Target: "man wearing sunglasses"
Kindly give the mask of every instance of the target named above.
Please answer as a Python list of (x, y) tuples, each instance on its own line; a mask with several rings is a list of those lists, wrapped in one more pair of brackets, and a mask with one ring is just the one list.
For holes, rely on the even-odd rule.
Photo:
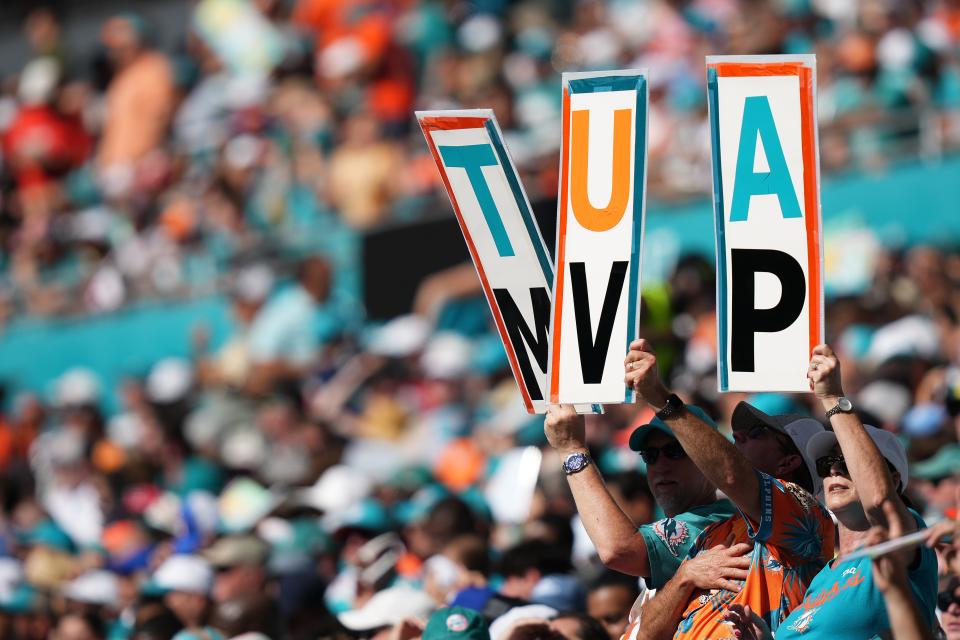
[[(563, 466), (582, 521), (602, 561), (607, 567), (626, 574), (645, 577), (648, 588), (659, 589), (674, 575), (701, 531), (709, 525), (728, 518), (736, 512), (728, 500), (717, 500), (715, 488), (686, 455), (665, 423), (657, 419), (636, 429), (630, 437), (630, 447), (641, 455), (647, 466), (647, 479), (652, 493), (667, 517), (657, 522), (637, 527), (617, 504), (607, 489), (599, 472), (591, 462), (586, 445), (584, 419), (569, 405), (553, 405), (548, 408), (545, 424), (545, 432), (550, 443), (564, 458)], [(687, 410), (714, 428), (714, 423), (700, 407), (688, 406)]]
[(824, 429), (813, 420), (769, 416), (746, 404), (737, 407), (735, 422), (735, 445), (687, 410), (679, 399), (668, 391), (658, 377), (654, 352), (647, 340), (634, 341), (625, 361), (625, 383), (635, 389), (670, 429), (685, 452), (709, 480), (736, 505), (740, 513), (707, 528), (691, 550), (691, 557), (715, 552), (718, 545), (744, 545), (749, 552), (750, 568), (744, 579), (720, 589), (704, 590), (687, 578), (683, 570), (643, 607), (638, 625), (627, 636), (639, 640), (667, 639), (702, 640), (733, 637), (722, 615), (731, 604), (748, 605), (775, 628), (802, 599), (810, 580), (833, 555), (835, 529), (830, 517), (809, 491), (789, 479), (797, 478), (813, 490), (812, 464), (803, 454), (807, 440)]

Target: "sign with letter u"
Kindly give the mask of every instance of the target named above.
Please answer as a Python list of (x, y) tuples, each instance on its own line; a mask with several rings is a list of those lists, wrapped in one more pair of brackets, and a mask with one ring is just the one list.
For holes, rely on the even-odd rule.
[(550, 371), (550, 401), (568, 403), (620, 403), (633, 401), (633, 391), (623, 386), (623, 361), (631, 341), (637, 336), (640, 304), (640, 277), (643, 218), (645, 204), (648, 92), (645, 70), (618, 71), (563, 74), (561, 171), (557, 233), (557, 273), (554, 285)]
[(708, 98), (712, 141), (717, 267), (718, 377), (719, 391), (809, 391), (806, 375), (812, 348), (823, 341), (824, 329), (822, 271), (822, 249), (817, 129), (815, 57), (811, 55), (797, 56), (775, 56), (707, 57)]

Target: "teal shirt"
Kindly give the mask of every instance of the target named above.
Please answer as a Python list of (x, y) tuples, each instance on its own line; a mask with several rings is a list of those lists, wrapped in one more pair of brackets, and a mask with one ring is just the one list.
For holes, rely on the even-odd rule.
[[(777, 640), (854, 638), (868, 640), (891, 628), (882, 596), (874, 584), (870, 558), (862, 558), (854, 561), (828, 564), (814, 577), (805, 594), (803, 603), (794, 609), (778, 629), (776, 635)], [(911, 589), (924, 619), (929, 625), (933, 624), (938, 582), (936, 553), (931, 549), (921, 545), (919, 562), (907, 573)], [(910, 510), (919, 527), (925, 528), (925, 524), (918, 514)]]
[(720, 500), (710, 504), (697, 507), (672, 518), (666, 518), (640, 527), (639, 531), (643, 537), (647, 550), (650, 568), (650, 577), (646, 580), (648, 588), (661, 589), (676, 572), (679, 566), (702, 531), (712, 524), (728, 519), (737, 513), (735, 508), (728, 500)]

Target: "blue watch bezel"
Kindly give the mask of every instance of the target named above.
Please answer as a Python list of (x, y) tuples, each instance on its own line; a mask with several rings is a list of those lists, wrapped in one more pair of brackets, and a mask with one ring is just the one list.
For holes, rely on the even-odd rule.
[(563, 469), (567, 475), (570, 475), (581, 471), (589, 465), (591, 461), (589, 454), (582, 452), (576, 452), (567, 456), (563, 463)]

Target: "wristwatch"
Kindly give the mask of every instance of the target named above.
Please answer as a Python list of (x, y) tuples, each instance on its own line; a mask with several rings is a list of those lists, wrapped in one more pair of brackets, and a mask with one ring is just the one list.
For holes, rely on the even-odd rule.
[(667, 399), (665, 405), (660, 410), (656, 412), (656, 417), (663, 421), (676, 416), (680, 414), (685, 408), (683, 401), (675, 394), (670, 394)]
[(571, 475), (580, 472), (590, 464), (591, 464), (591, 457), (586, 453), (580, 452), (576, 452), (567, 456), (563, 463), (562, 468), (567, 475)]
[(838, 413), (848, 413), (852, 412), (853, 408), (852, 402), (847, 398), (842, 396), (839, 397), (835, 406), (826, 412), (825, 416), (827, 420)]

